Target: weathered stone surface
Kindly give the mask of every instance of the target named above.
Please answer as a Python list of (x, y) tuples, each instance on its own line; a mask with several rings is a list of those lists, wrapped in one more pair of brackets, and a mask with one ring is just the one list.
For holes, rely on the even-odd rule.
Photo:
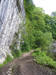
[[(11, 44), (13, 40), (15, 33), (16, 32), (20, 29), (20, 24), (21, 26), (24, 19), (25, 15), (23, 3), (23, 0), (1, 0), (0, 5), (0, 54), (1, 58), (0, 59), (2, 59), (4, 55), (6, 58), (6, 53), (7, 53), (12, 56), (11, 53), (10, 49), (9, 48), (9, 47)], [(20, 46), (20, 41), (19, 43), (19, 48)], [(18, 4), (20, 5), (17, 5)], [(21, 35), (21, 34), (20, 33), (20, 35)]]

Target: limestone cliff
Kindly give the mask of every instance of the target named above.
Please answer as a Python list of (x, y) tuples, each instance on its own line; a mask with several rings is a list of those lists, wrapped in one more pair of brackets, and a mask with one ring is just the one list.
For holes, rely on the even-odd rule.
[[(25, 17), (25, 13), (23, 4), (23, 0), (1, 0), (0, 3), (0, 64), (2, 59), (3, 61), (1, 62), (3, 62), (6, 56), (6, 54), (8, 54), (12, 56), (11, 51), (9, 48), (9, 47), (11, 44), (14, 38), (15, 33), (18, 32), (19, 28), (20, 30), (20, 25), (23, 26), (24, 19)], [(20, 46), (20, 39), (18, 42), (18, 49)], [(19, 40), (21, 37), (21, 33), (19, 33)]]

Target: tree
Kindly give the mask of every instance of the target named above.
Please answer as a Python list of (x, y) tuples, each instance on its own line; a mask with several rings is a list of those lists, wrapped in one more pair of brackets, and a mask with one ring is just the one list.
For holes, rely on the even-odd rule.
[[(24, 49), (27, 49), (28, 48), (28, 49), (31, 48), (32, 49), (33, 48), (41, 47), (42, 49), (47, 49), (51, 42), (52, 42), (52, 33), (50, 32), (51, 27), (49, 23), (50, 22), (50, 17), (48, 15), (45, 15), (44, 11), (43, 10), (42, 8), (36, 7), (33, 5), (32, 0), (31, 1), (30, 0), (26, 0), (24, 2), (25, 3), (25, 11), (26, 11), (26, 24), (25, 24), (25, 28), (26, 28), (26, 34), (24, 34), (24, 43), (22, 47), (24, 47)], [(26, 6), (28, 6), (26, 7)], [(28, 48), (28, 47), (30, 47)], [(47, 36), (47, 37), (46, 37)]]
[(52, 33), (53, 39), (56, 39), (56, 16), (53, 16), (45, 15), (45, 20), (44, 18), (46, 26), (45, 28), (47, 32), (48, 31)]

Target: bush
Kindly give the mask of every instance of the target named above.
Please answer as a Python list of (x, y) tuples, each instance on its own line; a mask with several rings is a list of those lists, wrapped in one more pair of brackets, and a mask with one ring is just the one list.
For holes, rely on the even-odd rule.
[(21, 51), (24, 52), (26, 51), (27, 53), (30, 49), (29, 41), (28, 41), (26, 37), (24, 40), (24, 43), (21, 43)]
[(52, 41), (52, 34), (49, 32), (47, 32), (43, 33), (43, 32), (39, 30), (39, 31), (36, 32), (35, 37), (35, 47), (41, 47), (43, 51), (44, 50), (47, 50), (50, 45), (51, 45)]
[(20, 57), (22, 53), (21, 50), (14, 50), (13, 49), (12, 54), (14, 57), (15, 58), (19, 57), (19, 55)]
[(12, 61), (12, 59), (8, 54), (7, 57), (3, 64), (7, 64), (7, 63)]
[(49, 47), (52, 43), (52, 39), (53, 41), (52, 37), (52, 33), (50, 32), (45, 32), (42, 37), (41, 40), (42, 49), (47, 50), (48, 50)]
[(8, 54), (3, 64), (0, 64), (0, 67), (2, 67), (9, 62), (11, 62), (13, 60)]
[(34, 56), (36, 62), (42, 65), (45, 65), (51, 68), (55, 68), (56, 70), (56, 61), (55, 61), (50, 57), (46, 55), (46, 52), (41, 52), (41, 49), (40, 51), (38, 50), (36, 51), (33, 53), (32, 52), (32, 56)]
[(21, 50), (18, 50), (17, 47), (17, 43), (15, 42), (14, 41), (10, 47), (11, 51), (11, 52), (14, 58), (21, 56), (21, 52), (22, 54)]

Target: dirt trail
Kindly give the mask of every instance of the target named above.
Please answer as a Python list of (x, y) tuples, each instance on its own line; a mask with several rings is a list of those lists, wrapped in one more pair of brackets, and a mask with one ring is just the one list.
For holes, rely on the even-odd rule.
[(0, 75), (56, 75), (56, 73), (52, 72), (51, 69), (48, 68), (35, 63), (32, 56), (31, 55), (32, 51), (28, 53), (21, 55), (23, 56), (19, 58), (14, 60), (6, 65), (2, 68), (0, 70)]

